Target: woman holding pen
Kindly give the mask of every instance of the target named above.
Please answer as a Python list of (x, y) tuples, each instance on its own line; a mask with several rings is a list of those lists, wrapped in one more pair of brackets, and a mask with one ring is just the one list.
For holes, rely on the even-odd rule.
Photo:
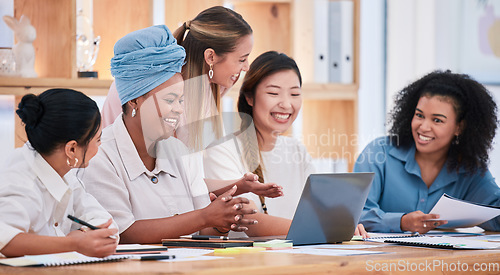
[[(83, 168), (87, 166), (90, 159), (97, 153), (101, 134), (99, 110), (95, 102), (80, 92), (67, 89), (50, 89), (38, 95), (28, 94), (23, 97), (16, 112), (24, 123), (28, 141), (23, 147), (15, 150), (12, 156), (0, 172), (0, 252), (8, 257), (32, 254), (43, 254), (76, 251), (88, 256), (103, 257), (114, 253), (117, 245), (117, 238), (109, 238), (118, 232), (110, 214), (89, 194), (84, 189), (73, 168)], [(73, 215), (102, 229), (87, 231), (75, 230), (82, 226), (68, 219), (67, 215)]]

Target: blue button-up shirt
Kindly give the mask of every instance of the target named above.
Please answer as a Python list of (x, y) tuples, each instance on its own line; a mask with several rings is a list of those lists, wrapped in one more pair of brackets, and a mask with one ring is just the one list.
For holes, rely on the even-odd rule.
[[(401, 232), (401, 216), (407, 213), (419, 210), (428, 214), (433, 207), (444, 193), (459, 199), (491, 205), (500, 206), (500, 189), (489, 171), (483, 174), (479, 172), (469, 176), (464, 169), (448, 171), (446, 163), (432, 184), (429, 188), (422, 179), (420, 168), (415, 159), (415, 145), (406, 148), (394, 146), (388, 137), (382, 137), (374, 140), (367, 146), (358, 158), (354, 167), (354, 172), (376, 172), (360, 221), (368, 231), (377, 232)], [(495, 218), (480, 225), (483, 229), (493, 231), (500, 231), (500, 216)]]

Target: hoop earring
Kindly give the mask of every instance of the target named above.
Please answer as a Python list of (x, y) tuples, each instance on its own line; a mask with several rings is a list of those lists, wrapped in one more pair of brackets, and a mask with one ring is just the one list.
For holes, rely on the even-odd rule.
[(208, 71), (209, 79), (211, 79), (213, 78), (214, 71), (213, 73), (213, 64), (208, 65), (210, 66), (209, 73)]
[(134, 117), (136, 116), (136, 109), (134, 108), (131, 113), (131, 116)]
[(78, 160), (75, 156), (75, 161), (74, 165), (71, 165), (70, 162), (69, 158), (67, 158), (67, 165), (71, 168), (72, 168), (76, 167), (78, 163)]

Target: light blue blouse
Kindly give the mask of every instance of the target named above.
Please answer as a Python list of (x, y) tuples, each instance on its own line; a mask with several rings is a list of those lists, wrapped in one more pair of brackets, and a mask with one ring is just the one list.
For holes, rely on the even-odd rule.
[[(489, 171), (483, 174), (479, 173), (467, 176), (464, 169), (448, 172), (446, 163), (429, 189), (421, 178), (420, 168), (415, 159), (415, 145), (408, 148), (394, 146), (388, 137), (380, 137), (371, 142), (364, 150), (358, 158), (354, 167), (354, 172), (376, 172), (360, 221), (368, 231), (377, 232), (401, 232), (400, 222), (403, 214), (419, 210), (428, 214), (433, 207), (444, 193), (459, 199), (490, 205), (500, 206), (500, 189)], [(500, 231), (500, 216), (495, 218), (480, 225), (483, 229), (491, 231)]]

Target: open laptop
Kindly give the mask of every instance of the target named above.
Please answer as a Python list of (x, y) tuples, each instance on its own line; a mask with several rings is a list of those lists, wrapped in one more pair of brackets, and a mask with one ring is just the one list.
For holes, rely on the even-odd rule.
[(369, 192), (374, 173), (336, 173), (334, 174), (311, 174), (307, 180), (289, 230), (286, 239), (292, 241), (294, 246), (299, 245), (335, 243), (351, 240), (357, 225)]

